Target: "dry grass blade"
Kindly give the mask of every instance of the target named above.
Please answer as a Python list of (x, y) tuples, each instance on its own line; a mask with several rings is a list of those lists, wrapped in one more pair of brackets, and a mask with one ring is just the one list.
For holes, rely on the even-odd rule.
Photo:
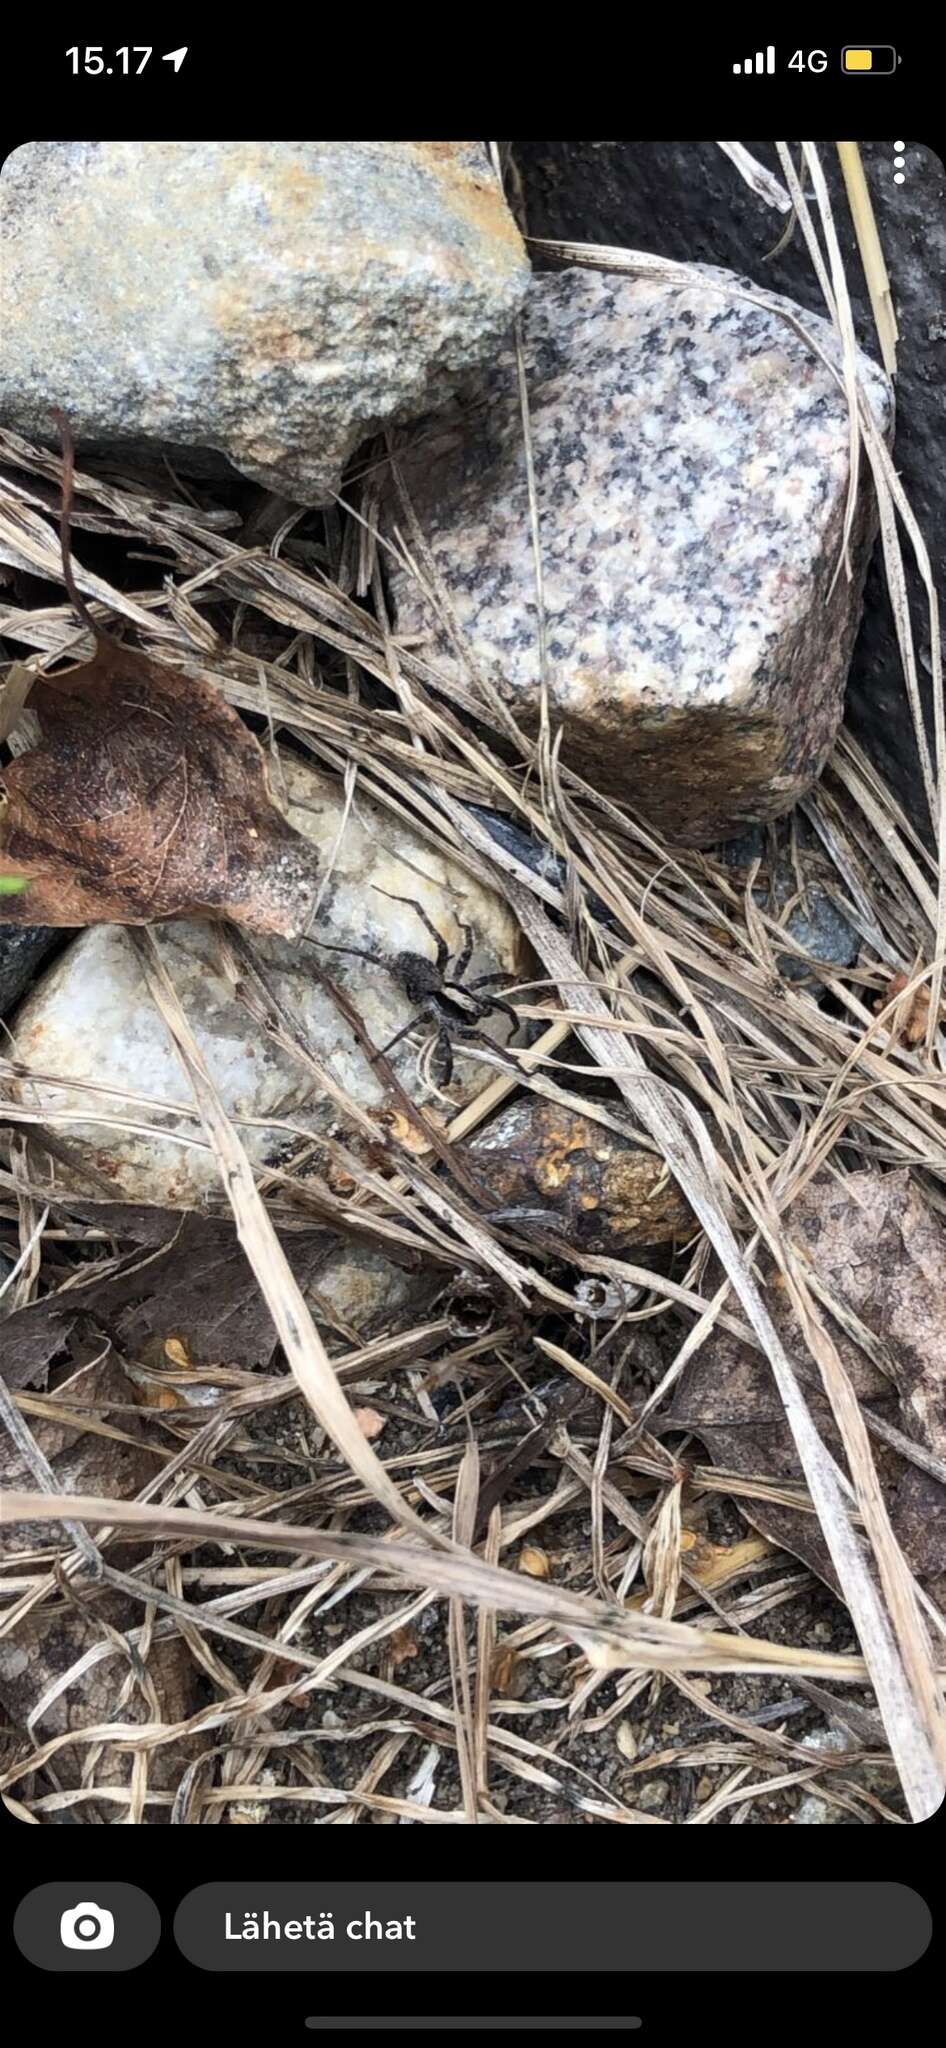
[[(479, 1819), (479, 1793), (476, 1768), (476, 1735), (469, 1665), (465, 1635), (464, 1605), (461, 1599), (450, 1601), (448, 1632), (457, 1752), (465, 1815), (469, 1823), (476, 1824)], [(463, 1454), (454, 1499), (452, 1538), (459, 1549), (469, 1551), (476, 1526), (480, 1465), (478, 1450), (474, 1441), (469, 1441)]]
[[(946, 1720), (924, 1628), (920, 1621), (911, 1582), (883, 1505), (865, 1475), (873, 1470), (866, 1441), (851, 1440), (849, 1411), (845, 1411), (845, 1438), (862, 1486), (867, 1485), (875, 1543), (880, 1547), (884, 1579), (898, 1588), (895, 1615), (887, 1616), (856, 1538), (834, 1466), (812, 1422), (804, 1396), (718, 1198), (693, 1135), (694, 1113), (654, 1081), (631, 1041), (625, 1038), (615, 1078), (625, 1100), (656, 1142), (720, 1258), (771, 1365), (826, 1540), (856, 1626), (914, 1818), (927, 1818), (941, 1804), (946, 1776)], [(580, 970), (561, 935), (518, 885), (506, 881), (505, 890), (546, 969), (563, 984), (580, 978)], [(579, 1031), (592, 1055), (613, 1069), (615, 1039), (609, 1031), (584, 1025)], [(610, 1014), (602, 997), (588, 998), (589, 1008), (606, 1023)]]
[(185, 1536), (196, 1542), (228, 1539), (273, 1550), (282, 1548), (389, 1571), (445, 1597), (470, 1600), (508, 1612), (541, 1617), (580, 1645), (591, 1662), (603, 1669), (633, 1668), (739, 1672), (779, 1671), (787, 1674), (863, 1681), (866, 1666), (861, 1658), (792, 1648), (779, 1643), (730, 1636), (639, 1613), (619, 1615), (588, 1598), (570, 1593), (523, 1574), (510, 1572), (454, 1550), (302, 1528), (294, 1525), (141, 1504), (63, 1495), (39, 1496), (9, 1489), (0, 1501), (0, 1526), (31, 1520), (70, 1521), (140, 1530), (148, 1535)]
[(751, 190), (767, 205), (784, 214), (790, 214), (792, 210), (792, 201), (785, 189), (768, 169), (758, 161), (742, 143), (721, 141), (716, 145), (728, 157)]
[(889, 376), (896, 377), (898, 331), (889, 278), (858, 143), (838, 141), (837, 148), (869, 293), (884, 365)]
[(398, 1523), (433, 1541), (441, 1540), (407, 1506), (365, 1437), (341, 1388), (257, 1188), (247, 1155), (225, 1112), (181, 1004), (150, 932), (132, 933), (148, 988), (171, 1036), (194, 1094), (236, 1223), (240, 1241), (256, 1275), (292, 1371), (309, 1405), (351, 1468)]
[(27, 703), (31, 689), (36, 679), (36, 670), (29, 664), (15, 661), (10, 670), (0, 696), (0, 742), (5, 742), (14, 731)]

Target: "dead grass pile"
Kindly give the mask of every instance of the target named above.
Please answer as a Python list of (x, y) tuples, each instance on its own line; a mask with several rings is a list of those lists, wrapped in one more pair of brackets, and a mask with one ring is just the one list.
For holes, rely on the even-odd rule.
[[(465, 648), (405, 493), (394, 538), (378, 537), (379, 480), (398, 448), (373, 450), (325, 521), (295, 510), (255, 542), (233, 494), (79, 457), (74, 542), (106, 539), (123, 574), (75, 573), (84, 598), (154, 663), (220, 692), (261, 731), (278, 793), (280, 748), (299, 750), (506, 895), (536, 960), (535, 977), (510, 996), (532, 1037), (525, 1050), (470, 1048), (484, 1069), (482, 1094), (443, 1130), (401, 1112), (383, 1120), (338, 1093), (336, 1137), (318, 1150), (336, 1170), (313, 1183), (307, 1134), (278, 1169), (254, 1174), (147, 929), (135, 938), (146, 980), (180, 1055), (185, 1142), (209, 1147), (291, 1376), (165, 1362), (135, 1420), (157, 1466), (134, 1500), (65, 1497), (37, 1435), (64, 1414), (54, 1392), (4, 1391), (2, 1413), (33, 1490), (5, 1492), (2, 1521), (30, 1524), (29, 1541), (4, 1552), (0, 1636), (80, 1607), (87, 1645), (44, 1692), (0, 1776), (6, 1802), (25, 1819), (244, 1820), (318, 1807), (331, 1822), (579, 1819), (655, 1825), (638, 1783), (659, 1769), (692, 1773), (688, 1821), (747, 1820), (778, 1792), (817, 1781), (841, 1818), (895, 1818), (863, 1771), (892, 1761), (913, 1819), (936, 1809), (946, 1775), (943, 1616), (906, 1561), (877, 1472), (878, 1440), (943, 1484), (940, 1453), (880, 1423), (858, 1397), (840, 1337), (878, 1359), (845, 1297), (823, 1286), (793, 1235), (793, 1205), (815, 1177), (903, 1167), (940, 1219), (946, 1210), (942, 979), (946, 947), (946, 756), (937, 605), (924, 544), (858, 380), (848, 291), (818, 150), (780, 148), (785, 188), (733, 144), (722, 145), (763, 202), (796, 214), (841, 342), (852, 435), (851, 506), (863, 463), (873, 471), (885, 562), (930, 814), (930, 833), (906, 817), (847, 732), (811, 800), (740, 869), (717, 857), (671, 851), (573, 772), (548, 715), (531, 741)], [(659, 1152), (694, 1212), (693, 1236), (651, 1267), (556, 1244), (529, 1215), (496, 1220), (458, 1146), (514, 1091), (529, 1089), (635, 1132)], [(57, 1196), (56, 1157), (78, 1120), (29, 1112), (11, 1046), (1, 1065), (11, 1154), (0, 1179), (0, 1220), (14, 1252), (0, 1309), (57, 1305), (124, 1268), (135, 1232)], [(314, 1323), (284, 1247), (312, 1219), (422, 1261), (444, 1279), (432, 1313), (368, 1341)], [(766, 1362), (769, 1391), (789, 1425), (801, 1476), (715, 1469), (673, 1407), (683, 1374), (717, 1329), (736, 1334)], [(61, 586), (58, 456), (1, 432), (0, 558), (21, 576)], [(811, 1581), (802, 1565), (738, 1521), (769, 1501), (815, 1518), (851, 1631), (842, 1650), (779, 1639), (779, 1615)], [(383, 568), (392, 547), (422, 581), (464, 660), (463, 685), (391, 633)], [(6, 602), (0, 632), (36, 673), (93, 651), (64, 600), (35, 604)], [(856, 967), (815, 960), (787, 926), (813, 889), (831, 900), (861, 940)], [(167, 1640), (182, 1642), (200, 1672), (208, 1703), (177, 1721), (161, 1711), (148, 1659)], [(638, 1756), (630, 1709), (667, 1689), (685, 1711), (686, 1738)], [(933, 677), (933, 735), (924, 725), (907, 588), (913, 574), (926, 592)], [(55, 1724), (56, 1708), (100, 1666), (111, 1672), (110, 1711), (80, 1728)], [(625, 251), (545, 244), (561, 260), (674, 278), (686, 267)], [(109, 1104), (105, 1085), (89, 1092), (95, 1123), (161, 1128), (162, 1103)], [(847, 1745), (814, 1753), (785, 1731), (806, 1707), (843, 1728)], [(770, 1682), (761, 1707), (739, 1711), (705, 1681), (722, 1672)], [(7, 685), (13, 751), (32, 743), (21, 658)], [(895, 341), (859, 190), (860, 220), (888, 361)], [(123, 1435), (116, 1404), (66, 1417), (85, 1431)], [(608, 1742), (621, 1774), (588, 1769), (580, 1737)], [(139, 1620), (116, 1629), (102, 1619), (108, 1592), (135, 1604)], [(304, 1065), (312, 1052), (270, 1011), (267, 1025)], [(182, 1397), (203, 1376), (217, 1392), (210, 1414)], [(788, 1299), (792, 1337), (772, 1311), (773, 1285)], [(732, 1514), (727, 1541), (714, 1540), (714, 1507)], [(539, 632), (544, 647), (541, 550), (535, 545)], [(787, 859), (796, 884), (787, 897), (772, 880)], [(429, 1624), (443, 1624), (441, 1660), (431, 1655)], [(124, 1774), (100, 1768), (117, 1751), (132, 1762)]]

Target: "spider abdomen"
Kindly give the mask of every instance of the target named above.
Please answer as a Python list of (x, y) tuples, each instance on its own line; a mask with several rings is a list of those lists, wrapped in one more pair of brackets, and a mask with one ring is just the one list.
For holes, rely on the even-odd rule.
[(436, 962), (422, 954), (406, 951), (397, 955), (396, 970), (409, 1000), (413, 1003), (421, 1004), (430, 996), (439, 993), (442, 987), (442, 974)]

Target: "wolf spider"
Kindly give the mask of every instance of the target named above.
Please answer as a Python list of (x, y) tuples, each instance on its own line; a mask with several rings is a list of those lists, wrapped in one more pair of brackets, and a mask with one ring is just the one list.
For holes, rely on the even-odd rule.
[(489, 995), (485, 991), (514, 983), (516, 976), (505, 972), (489, 973), (465, 980), (474, 947), (472, 928), (457, 919), (464, 941), (451, 963), (450, 947), (417, 900), (378, 889), (378, 893), (413, 909), (435, 942), (436, 959), (409, 949), (387, 956), (376, 948), (361, 949), (313, 939), (310, 943), (362, 958), (391, 972), (417, 1011), (372, 1058), (377, 1060), (388, 1055), (416, 1026), (421, 1017), (426, 1017), (434, 1024), (435, 1040), (430, 1069), (436, 1061), (436, 1078), (441, 1086), (449, 1087), (454, 1067), (452, 1039), (484, 1039), (480, 1026), (493, 1013), (505, 1014), (517, 1029), (519, 1021), (515, 1008), (498, 994)]

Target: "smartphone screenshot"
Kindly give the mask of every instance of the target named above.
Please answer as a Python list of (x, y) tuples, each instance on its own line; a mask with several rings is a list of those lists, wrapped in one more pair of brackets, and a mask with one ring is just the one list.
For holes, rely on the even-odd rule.
[(526, 2033), (730, 2041), (752, 2030), (901, 2029), (941, 1979), (946, 1650), (946, 713), (943, 684), (946, 173), (931, 58), (915, 28), (882, 22), (890, 37), (653, 23), (612, 49), (485, 50), (482, 29), (328, 39), (319, 23), (208, 29), (176, 16), (170, 27), (16, 24), (0, 144), (0, 1764), (5, 1982), (34, 2027), (82, 2041), (145, 2021), (184, 2040)]

